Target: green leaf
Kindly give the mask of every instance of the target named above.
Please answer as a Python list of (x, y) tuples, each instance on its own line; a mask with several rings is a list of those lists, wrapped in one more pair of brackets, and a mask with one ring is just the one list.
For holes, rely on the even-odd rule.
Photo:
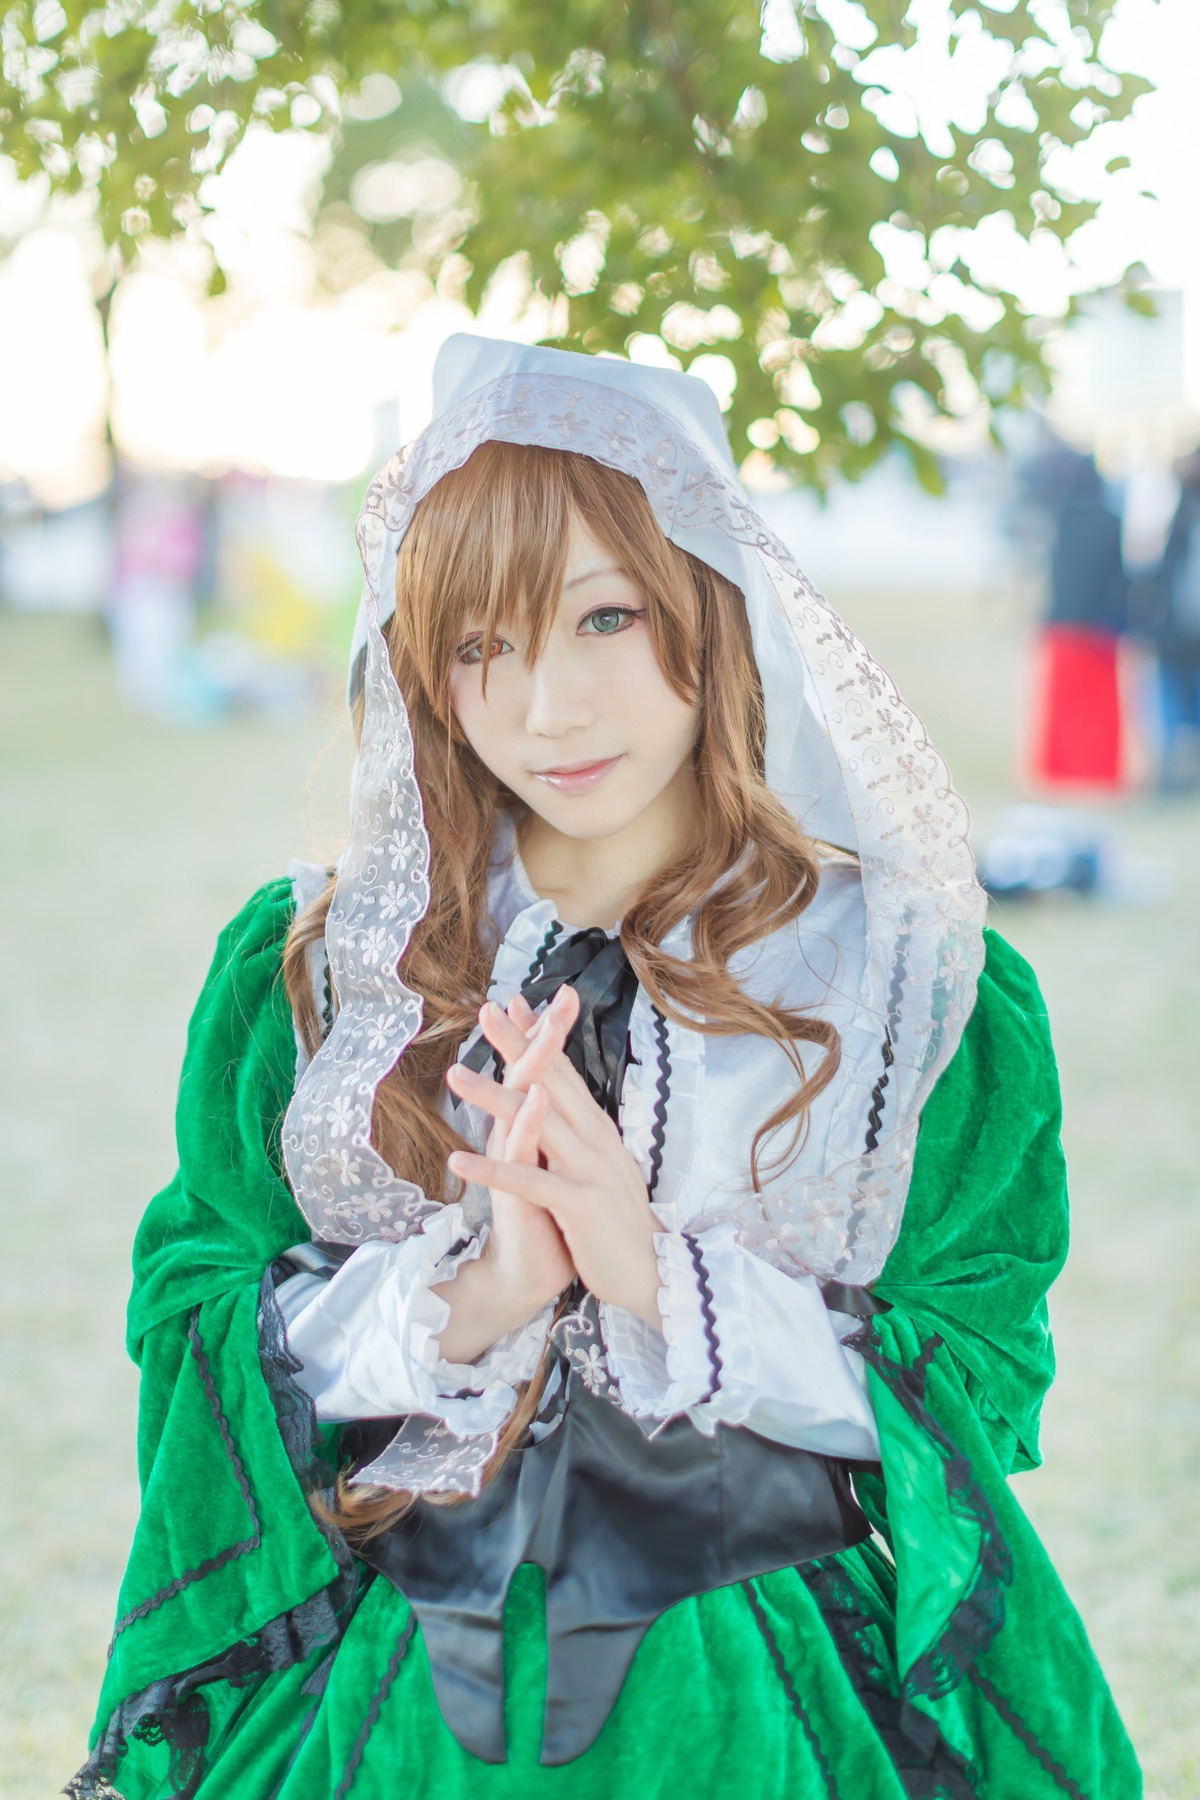
[[(1002, 125), (989, 112), (974, 137), (957, 131), (951, 157), (883, 126), (857, 67), (866, 48), (906, 50), (916, 41), (908, 0), (866, 0), (835, 29), (813, 0), (796, 0), (797, 27), (784, 61), (764, 56), (758, 0), (453, 0), (271, 0), (220, 8), (183, 0), (174, 14), (63, 2), (68, 24), (48, 45), (37, 43), (33, 0), (12, 0), (5, 13), (8, 89), (0, 103), (0, 146), (24, 180), (42, 173), (53, 193), (88, 192), (106, 245), (131, 267), (148, 239), (195, 232), (204, 215), (206, 170), (231, 154), (248, 129), (303, 127), (331, 138), (333, 150), (314, 224), (323, 281), (336, 289), (383, 265), (460, 286), (475, 305), (498, 270), (524, 266), (533, 289), (566, 301), (566, 344), (623, 353), (633, 332), (664, 333), (685, 366), (702, 351), (727, 356), (737, 379), (726, 421), (736, 456), (747, 454), (754, 423), (790, 411), (797, 419), (769, 454), (800, 481), (821, 489), (838, 475), (856, 477), (897, 446), (934, 490), (938, 460), (919, 432), (897, 423), (896, 394), (913, 383), (934, 425), (946, 412), (935, 346), (948, 342), (994, 408), (1016, 404), (1044, 379), (1042, 341), (1009, 295), (988, 296), (973, 283), (960, 241), (950, 260), (955, 306), (995, 301), (1002, 310), (986, 331), (973, 331), (956, 312), (939, 319), (945, 272), (914, 258), (891, 276), (873, 231), (889, 224), (917, 251), (945, 228), (969, 229), (1002, 207), (1024, 235), (1048, 230), (1065, 240), (1096, 208), (1050, 192), (1043, 170), (1056, 149), (1087, 140), (1086, 100), (1121, 120), (1148, 83), (1089, 63), (1113, 0), (1070, 0), (1076, 30), (1070, 83), (1030, 1), (949, 0), (951, 14), (992, 35), (1000, 67), (1022, 46), (1036, 46), (1042, 71), (1020, 83), (1036, 116), (1035, 130)], [(372, 75), (397, 83), (402, 97), (373, 118), (354, 102)], [(987, 139), (1012, 158), (1005, 188), (975, 166), (974, 150)], [(810, 405), (788, 406), (788, 372), (806, 372)], [(587, 240), (590, 259), (583, 279), (562, 247)], [(1135, 311), (1153, 305), (1132, 276), (1121, 289)], [(90, 145), (109, 142), (118, 154), (98, 168)], [(457, 183), (429, 178), (432, 163), (457, 171)], [(732, 331), (712, 325), (716, 307), (735, 321)]]

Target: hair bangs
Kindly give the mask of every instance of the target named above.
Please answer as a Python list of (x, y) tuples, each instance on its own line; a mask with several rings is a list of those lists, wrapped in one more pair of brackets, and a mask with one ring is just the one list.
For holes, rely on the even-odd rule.
[[(565, 570), (574, 498), (561, 455), (544, 449), (489, 441), (478, 447), (464, 465), (445, 474), (419, 504), (400, 550), (397, 569), (397, 610), (412, 659), (432, 706), (441, 718), (449, 718), (449, 681), (456, 651), (467, 633), (478, 631), (486, 642), (518, 623), (526, 636), (526, 655), (534, 660), (541, 651), (555, 616)], [(482, 677), (486, 693), (488, 665), (485, 659)]]
[[(647, 602), (649, 628), (664, 677), (680, 697), (693, 698), (700, 685), (700, 627), (688, 556), (667, 540), (638, 481), (585, 456), (549, 448), (492, 441), (480, 445), (464, 464), (443, 476), (417, 506), (397, 559), (397, 625), (433, 710), (451, 730), (450, 675), (457, 650), (468, 632), (479, 631), (486, 643), (516, 624), (523, 629), (526, 656), (533, 661), (541, 652), (556, 614), (566, 566), (572, 518), (581, 518)], [(488, 663), (484, 660), (483, 682), (486, 695)]]

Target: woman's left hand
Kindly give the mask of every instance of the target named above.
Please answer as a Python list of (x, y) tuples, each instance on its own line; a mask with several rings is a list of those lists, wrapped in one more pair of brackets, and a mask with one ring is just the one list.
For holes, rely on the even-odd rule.
[[(581, 1279), (598, 1299), (629, 1309), (659, 1329), (659, 1278), (653, 1239), (661, 1227), (650, 1206), (642, 1170), (624, 1146), (615, 1124), (593, 1098), (560, 1047), (578, 1012), (578, 995), (566, 984), (538, 1020), (519, 996), (506, 1012), (491, 1001), (480, 1012), (483, 1033), (507, 1064), (504, 1084), (455, 1064), (447, 1074), (447, 1083), (458, 1096), (507, 1124), (529, 1092), (542, 1122), (538, 1139), (546, 1167), (506, 1163), (475, 1153), (455, 1152), (448, 1161), (453, 1174), (482, 1185), (501, 1187), (546, 1210), (554, 1219)], [(531, 1079), (521, 1068), (527, 1055), (539, 1078)], [(557, 1041), (557, 1050), (547, 1059), (546, 1037)]]

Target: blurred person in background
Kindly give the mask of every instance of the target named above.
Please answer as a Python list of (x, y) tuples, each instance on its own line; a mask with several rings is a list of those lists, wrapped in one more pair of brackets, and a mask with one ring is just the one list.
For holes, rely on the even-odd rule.
[(741, 490), (713, 391), (690, 374), (458, 335), (435, 362), (433, 422), (369, 489), (358, 523), (366, 582), (349, 683), (360, 734), (347, 849), (337, 871), (303, 864), (257, 891), (223, 934), (191, 1026), (178, 1106), (179, 1174), (151, 1204), (138, 1234), (128, 1342), (142, 1369), (139, 1457), (144, 1492), (89, 1759), (68, 1792), (133, 1800), (601, 1800), (694, 1794), (708, 1800), (1135, 1799), (1137, 1763), (1080, 1623), (1007, 1481), (1038, 1462), (1038, 1413), (1053, 1370), (1044, 1293), (1066, 1254), (1066, 1204), (1057, 1077), (1041, 994), (1024, 960), (985, 925), (961, 801), (923, 728), (858, 640), (809, 585)]
[(1157, 653), (1161, 740), (1160, 785), (1165, 791), (1190, 792), (1200, 788), (1200, 453), (1199, 449), (1179, 463), (1180, 492), (1154, 588), (1153, 601), (1145, 627)]
[(189, 721), (196, 715), (198, 696), (191, 663), (198, 589), (206, 560), (205, 514), (188, 481), (120, 466), (116, 478), (116, 541), (113, 573), (106, 613), (114, 654), (118, 684), (124, 697), (141, 711), (174, 722)]
[(1127, 782), (1127, 722), (1124, 716), (1119, 661), (1119, 638), (1128, 625), (1128, 585), (1122, 559), (1120, 517), (1111, 506), (1093, 457), (1060, 445), (1038, 461), (1026, 483), (1031, 499), (1047, 513), (1050, 525), (1047, 610), (1036, 650), (1029, 762), (1030, 775), (1041, 788), (1102, 794), (1120, 791)]

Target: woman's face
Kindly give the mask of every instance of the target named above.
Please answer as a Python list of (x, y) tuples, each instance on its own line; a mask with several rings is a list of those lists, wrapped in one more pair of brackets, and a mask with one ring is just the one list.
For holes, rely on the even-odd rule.
[(460, 640), (451, 679), (451, 705), (468, 741), (487, 768), (551, 827), (571, 838), (601, 839), (621, 831), (658, 801), (669, 802), (670, 783), (690, 780), (688, 760), (698, 729), (698, 706), (678, 697), (660, 670), (645, 616), (646, 602), (636, 586), (615, 567), (612, 556), (575, 517), (557, 612), (537, 661), (526, 664), (520, 626), (491, 642), (486, 699), (481, 681), (485, 653), (479, 622), (468, 622)]

